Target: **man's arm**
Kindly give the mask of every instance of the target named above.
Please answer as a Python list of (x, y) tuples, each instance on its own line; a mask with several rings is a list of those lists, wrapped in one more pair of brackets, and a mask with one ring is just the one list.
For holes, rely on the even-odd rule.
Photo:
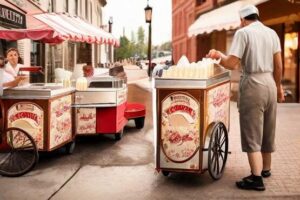
[(25, 75), (24, 77), (22, 76), (16, 76), (14, 80), (9, 82), (3, 83), (3, 87), (14, 87), (18, 86), (18, 85), (21, 81), (26, 79)]
[(274, 70), (273, 74), (277, 89), (277, 98), (278, 102), (283, 102), (285, 100), (284, 97), (284, 92), (281, 84), (282, 76), (282, 69), (283, 69), (282, 65), (282, 61), (281, 52), (278, 52), (274, 54), (273, 58), (274, 66)]
[(220, 64), (226, 68), (227, 69), (231, 70), (235, 70), (239, 68), (240, 64), (240, 59), (238, 57), (231, 55), (226, 56), (226, 55), (221, 52), (214, 49), (211, 49), (206, 57), (208, 57), (214, 59), (219, 59), (221, 58)]

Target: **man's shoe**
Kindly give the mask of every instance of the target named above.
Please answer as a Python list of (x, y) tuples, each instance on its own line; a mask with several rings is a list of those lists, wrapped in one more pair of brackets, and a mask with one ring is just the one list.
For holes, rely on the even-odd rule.
[(261, 175), (262, 177), (267, 178), (271, 176), (271, 174), (270, 170), (262, 170)]
[(265, 187), (261, 176), (257, 176), (251, 175), (249, 176), (244, 178), (240, 181), (236, 182), (236, 186), (241, 189), (247, 190), (251, 190), (264, 191), (265, 189)]

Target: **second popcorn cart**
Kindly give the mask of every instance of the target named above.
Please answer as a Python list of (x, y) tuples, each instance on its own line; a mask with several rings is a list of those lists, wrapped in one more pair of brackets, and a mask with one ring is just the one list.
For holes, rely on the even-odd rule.
[(218, 179), (222, 176), (226, 163), (228, 151), (229, 108), (230, 104), (230, 72), (222, 67), (214, 65), (209, 73), (193, 78), (175, 78), (170, 75), (172, 68), (167, 77), (156, 77), (154, 80), (155, 93), (153, 101), (154, 105), (154, 114), (156, 138), (156, 170), (161, 171), (166, 177), (171, 172), (180, 172), (201, 173), (208, 170), (213, 179)]
[(126, 126), (127, 120), (124, 114), (126, 108), (127, 100), (127, 86), (122, 79), (106, 76), (108, 77), (95, 77), (91, 79), (88, 87), (83, 90), (77, 90), (75, 94), (75, 102), (73, 106), (75, 109), (75, 127), (77, 136), (78, 135), (111, 134), (113, 134), (116, 140), (120, 140), (122, 137), (125, 124)]

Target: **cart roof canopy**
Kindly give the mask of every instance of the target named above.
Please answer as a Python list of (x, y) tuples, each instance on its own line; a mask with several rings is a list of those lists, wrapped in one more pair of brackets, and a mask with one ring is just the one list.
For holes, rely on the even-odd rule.
[(85, 42), (90, 43), (105, 44), (117, 46), (119, 45), (119, 41), (111, 34), (85, 21), (77, 16), (72, 16), (67, 14), (61, 13), (41, 13), (43, 14), (26, 15), (27, 29), (18, 29), (0, 30), (0, 39), (13, 40), (27, 39), (38, 40), (47, 43), (57, 44), (67, 40), (75, 42)]

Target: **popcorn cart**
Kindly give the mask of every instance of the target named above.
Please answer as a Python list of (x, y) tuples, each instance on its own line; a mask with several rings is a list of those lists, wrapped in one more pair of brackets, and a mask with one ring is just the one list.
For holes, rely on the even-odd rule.
[(114, 134), (115, 140), (119, 140), (122, 138), (124, 127), (127, 123), (127, 119), (125, 118), (124, 113), (126, 108), (127, 98), (127, 86), (122, 79), (106, 76), (108, 77), (93, 77), (90, 81), (89, 86), (83, 87), (77, 87), (78, 89), (75, 94), (75, 104), (72, 106), (75, 107), (75, 119), (76, 134), (79, 135), (108, 134)]
[(208, 170), (213, 179), (220, 179), (223, 173), (227, 159), (228, 149), (229, 114), (230, 98), (230, 72), (217, 64), (212, 64), (209, 66), (193, 66), (184, 68), (172, 67), (167, 71), (163, 71), (163, 76), (154, 78), (154, 87), (155, 93), (153, 98), (154, 108), (154, 119), (156, 138), (156, 170), (162, 171), (163, 175), (168, 176), (170, 172), (180, 172), (201, 173)]
[(0, 146), (0, 174), (7, 176), (20, 176), (31, 170), (38, 161), (38, 151), (52, 151), (61, 147), (65, 146), (68, 153), (72, 153), (75, 147), (73, 126), (72, 125), (72, 106), (74, 89), (70, 87), (66, 88), (61, 85), (49, 83), (34, 83), (7, 89), (4, 90), (1, 99), (2, 115), (4, 127), (2, 127), (4, 131), (2, 134), (2, 142)]

